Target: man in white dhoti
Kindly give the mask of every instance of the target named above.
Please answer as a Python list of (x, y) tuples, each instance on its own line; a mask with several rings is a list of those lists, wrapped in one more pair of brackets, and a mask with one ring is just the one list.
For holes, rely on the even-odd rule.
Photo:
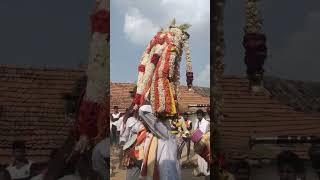
[(181, 178), (180, 166), (177, 157), (177, 152), (176, 135), (171, 134), (169, 120), (165, 121), (160, 121), (151, 113), (152, 109), (150, 105), (142, 105), (139, 110), (139, 115), (142, 117), (143, 121), (150, 132), (146, 140), (145, 145), (145, 156), (144, 161), (142, 167), (141, 175), (147, 179), (151, 179), (156, 180), (156, 179), (165, 180), (180, 180)]
[(14, 159), (13, 163), (9, 165), (6, 169), (9, 172), (12, 179), (13, 180), (24, 180), (28, 179), (34, 174), (32, 166), (33, 164), (33, 162), (28, 160), (26, 156), (26, 146), (24, 141), (14, 141), (12, 145), (12, 154), (13, 152)]
[(144, 142), (146, 135), (146, 130), (143, 125), (137, 118), (137, 112), (132, 112), (128, 115), (130, 116), (127, 120), (126, 119), (124, 132), (121, 135), (121, 142), (119, 143), (123, 143), (127, 142), (124, 145), (124, 156), (122, 164), (127, 168), (127, 171), (126, 180), (138, 180), (140, 176), (140, 170), (142, 162), (143, 156), (143, 150)]
[[(194, 130), (196, 129), (200, 129), (200, 131), (204, 134), (208, 132), (209, 132), (209, 122), (203, 117), (205, 117), (205, 113), (200, 109), (196, 111), (197, 117), (197, 119), (195, 123)], [(205, 176), (209, 176), (210, 174), (209, 167), (208, 169), (208, 164), (205, 159), (203, 159), (200, 155), (196, 155), (198, 156), (198, 165), (199, 175), (203, 174)]]

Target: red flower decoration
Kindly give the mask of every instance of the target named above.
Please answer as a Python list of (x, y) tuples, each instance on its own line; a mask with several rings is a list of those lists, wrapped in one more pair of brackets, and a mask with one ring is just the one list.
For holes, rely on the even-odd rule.
[(152, 58), (151, 59), (151, 63), (155, 64), (156, 65), (160, 57), (158, 54), (153, 54)]
[(141, 103), (141, 99), (142, 95), (141, 94), (137, 94), (135, 95), (134, 104), (140, 105)]
[(138, 70), (140, 72), (145, 72), (145, 65), (141, 65), (143, 64), (139, 65)]
[(97, 136), (101, 135), (99, 131), (103, 130), (104, 132), (107, 128), (106, 129), (107, 123), (107, 113), (106, 108), (104, 105), (89, 101), (85, 100), (84, 99), (81, 103), (77, 118), (77, 122), (78, 130), (80, 135), (86, 135), (91, 138), (97, 137)]
[(158, 32), (151, 41), (150, 43), (149, 50), (148, 48), (147, 53), (150, 53), (153, 47), (157, 44), (158, 44), (160, 38), (161, 32)]
[(166, 113), (170, 113), (172, 109), (171, 110), (171, 105), (172, 101), (171, 103), (170, 88), (169, 81), (168, 81), (164, 79), (163, 82), (163, 87), (164, 93), (163, 91), (165, 98), (164, 96), (165, 100), (164, 98), (165, 102), (165, 111)]
[(91, 25), (92, 33), (97, 32), (98, 32), (102, 33), (107, 34), (105, 33), (110, 34), (110, 16), (109, 11), (104, 10), (100, 10), (91, 16)]

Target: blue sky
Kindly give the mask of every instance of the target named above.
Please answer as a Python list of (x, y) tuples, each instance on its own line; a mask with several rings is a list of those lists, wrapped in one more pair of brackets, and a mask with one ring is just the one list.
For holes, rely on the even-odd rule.
[[(137, 78), (137, 69), (140, 58), (148, 43), (155, 34), (161, 27), (166, 27), (174, 17), (178, 24), (183, 23), (189, 23), (193, 26), (189, 29), (190, 39), (190, 50), (193, 63), (194, 81), (194, 85), (205, 86), (209, 86), (210, 77), (209, 66), (210, 54), (209, 50), (210, 44), (210, 0), (192, 1), (194, 0), (177, 0), (173, 1), (163, 0), (111, 0), (111, 40), (110, 44), (111, 49), (110, 53), (111, 69), (111, 81), (116, 82), (135, 82)], [(185, 58), (183, 55), (181, 66), (181, 83), (185, 85)]]

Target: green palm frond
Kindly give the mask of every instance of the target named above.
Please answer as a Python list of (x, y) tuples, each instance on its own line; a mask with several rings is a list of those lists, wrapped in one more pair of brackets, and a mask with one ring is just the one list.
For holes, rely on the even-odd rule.
[(183, 31), (187, 31), (191, 26), (191, 24), (185, 23), (180, 25), (177, 27)]

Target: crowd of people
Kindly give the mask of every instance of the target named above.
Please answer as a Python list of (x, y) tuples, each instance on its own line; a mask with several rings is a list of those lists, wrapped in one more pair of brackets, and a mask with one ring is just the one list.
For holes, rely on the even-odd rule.
[[(200, 109), (195, 112), (196, 117), (193, 121), (189, 118), (193, 115), (186, 112), (180, 112), (176, 118), (171, 118), (168, 122), (159, 121), (153, 115), (151, 105), (143, 105), (138, 110), (127, 108), (125, 113), (120, 113), (118, 106), (114, 106), (114, 111), (111, 116), (111, 137), (112, 149), (120, 151), (118, 159), (120, 163), (118, 168), (126, 170), (126, 180), (137, 180), (144, 177), (158, 177), (162, 180), (173, 179), (177, 180), (181, 179), (181, 163), (180, 161), (183, 148), (187, 148), (187, 162), (191, 162), (191, 151), (195, 149), (191, 149), (191, 137), (193, 132), (200, 130), (202, 134), (210, 133), (210, 120), (204, 111)], [(209, 179), (210, 173), (209, 167), (207, 160), (197, 154), (197, 167), (193, 174), (196, 176), (204, 176)]]
[[(14, 141), (12, 145), (12, 151), (13, 161), (8, 165), (0, 168), (0, 180), (45, 180), (45, 177), (48, 172), (48, 165), (41, 165), (39, 166), (38, 162), (34, 162), (28, 159), (27, 154), (26, 156), (27, 149), (24, 141)], [(65, 175), (57, 179), (60, 180), (79, 180), (88, 179), (92, 177), (98, 177), (97, 173), (93, 171), (91, 167), (89, 167), (90, 163), (90, 157), (86, 156), (81, 156), (75, 163), (65, 169)], [(59, 149), (55, 149), (51, 152), (49, 161), (54, 158), (58, 150)]]

